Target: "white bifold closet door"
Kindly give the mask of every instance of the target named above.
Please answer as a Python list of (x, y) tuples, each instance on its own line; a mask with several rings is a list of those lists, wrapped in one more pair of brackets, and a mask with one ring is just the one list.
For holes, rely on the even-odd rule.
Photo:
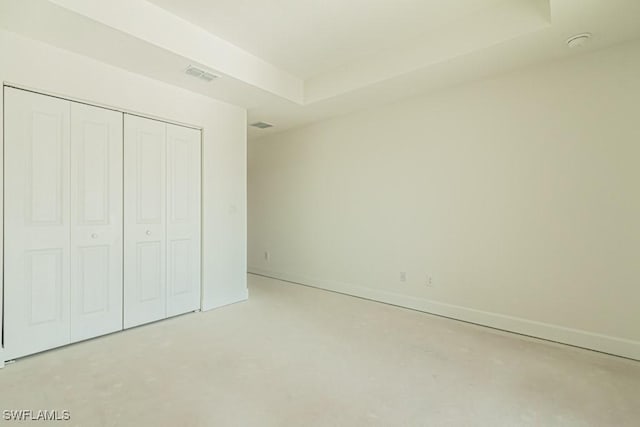
[(78, 341), (123, 329), (122, 315), (123, 299), (122, 283), (123, 265), (122, 233), (123, 225), (123, 150), (122, 113), (72, 102), (71, 107), (71, 323), (71, 341)]
[(124, 285), (124, 327), (131, 327), (183, 313), (196, 310), (200, 307), (200, 131), (141, 117), (125, 115), (125, 165), (124, 184), (125, 192)]
[(70, 111), (69, 102), (5, 87), (5, 149), (4, 261), (4, 344), (7, 358), (14, 358), (70, 343), (70, 224), (69, 185)]
[(200, 229), (201, 219), (201, 174), (201, 134), (199, 130), (167, 124), (167, 293), (167, 316), (172, 316), (199, 309), (201, 300), (201, 267), (200, 263), (201, 233)]
[(7, 358), (15, 358), (122, 328), (122, 282), (121, 269), (122, 197), (121, 114), (56, 98), (11, 88), (5, 88), (5, 210), (4, 223), (5, 237), (4, 290), (5, 294), (4, 341)]
[(131, 327), (166, 317), (166, 217), (165, 213), (166, 195), (166, 132), (164, 123), (134, 116), (125, 115), (125, 142), (124, 146), (125, 168), (125, 195), (124, 260), (124, 328)]

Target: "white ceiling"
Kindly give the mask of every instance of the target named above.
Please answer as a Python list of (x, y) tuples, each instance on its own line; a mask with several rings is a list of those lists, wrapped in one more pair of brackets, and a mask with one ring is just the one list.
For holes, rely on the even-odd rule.
[(207, 30), (303, 79), (327, 72), (363, 56), (394, 47), (433, 31), (463, 16), (495, 5), (503, 0), (280, 0), (149, 0), (153, 3)]
[[(487, 77), (521, 67), (583, 53), (640, 37), (640, 0), (180, 0), (0, 0), (0, 27), (135, 72), (179, 86), (195, 92), (248, 108), (248, 122), (260, 120), (276, 124), (274, 128), (262, 130), (249, 128), (249, 138), (256, 138), (338, 115), (367, 108), (464, 82)], [(219, 74), (221, 78), (208, 85), (185, 75), (184, 70), (190, 63)], [(580, 49), (569, 49), (564, 42), (570, 35), (587, 31), (594, 33), (592, 41)]]

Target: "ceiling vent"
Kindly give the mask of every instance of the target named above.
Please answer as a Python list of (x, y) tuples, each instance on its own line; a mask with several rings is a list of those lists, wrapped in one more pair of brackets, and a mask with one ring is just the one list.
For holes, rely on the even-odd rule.
[(196, 67), (190, 65), (185, 71), (185, 73), (191, 76), (198, 78), (207, 82), (210, 82), (214, 80), (219, 77), (219, 76)]
[(217, 78), (218, 78), (218, 76), (211, 73), (205, 72), (203, 74), (199, 76), (200, 78), (201, 79), (206, 81), (209, 82)]
[(249, 125), (260, 129), (264, 129), (269, 128), (275, 126), (269, 123), (258, 121), (260, 122), (251, 123), (253, 124)]

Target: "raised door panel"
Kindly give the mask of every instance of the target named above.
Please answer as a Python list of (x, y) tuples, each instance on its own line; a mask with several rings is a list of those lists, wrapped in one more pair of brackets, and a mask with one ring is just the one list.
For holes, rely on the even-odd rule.
[(4, 227), (5, 260), (4, 265), (4, 341), (6, 358), (15, 358), (70, 343), (69, 268), (70, 253), (69, 240), (70, 225), (69, 216), (69, 132), (70, 102), (11, 88), (5, 88), (5, 105), (4, 184), (5, 188)]
[(125, 114), (125, 137), (124, 198), (125, 202), (124, 247), (124, 327), (130, 327), (161, 319), (166, 317), (166, 196), (166, 125), (162, 122)]
[(168, 124), (167, 129), (167, 294), (167, 315), (171, 316), (199, 309), (201, 296), (200, 273), (200, 250), (201, 242), (200, 235), (201, 209), (200, 205), (201, 167), (201, 134), (199, 130)]
[(123, 249), (122, 231), (123, 200), (122, 179), (123, 170), (122, 113), (72, 102), (71, 107), (71, 299), (71, 340), (77, 341), (101, 335), (122, 329), (122, 299)]

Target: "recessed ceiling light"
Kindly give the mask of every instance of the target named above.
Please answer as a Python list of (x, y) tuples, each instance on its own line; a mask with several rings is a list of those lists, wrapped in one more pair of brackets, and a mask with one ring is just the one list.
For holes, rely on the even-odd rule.
[(207, 82), (210, 82), (219, 77), (219, 76), (201, 69), (190, 65), (185, 71), (185, 73), (191, 76), (198, 78)]
[(585, 44), (592, 37), (592, 33), (580, 33), (582, 34), (578, 34), (571, 37), (566, 41), (567, 45), (571, 48), (579, 47)]
[(262, 129), (269, 128), (275, 126), (272, 124), (268, 123), (259, 121), (251, 124), (249, 125), (260, 129)]

